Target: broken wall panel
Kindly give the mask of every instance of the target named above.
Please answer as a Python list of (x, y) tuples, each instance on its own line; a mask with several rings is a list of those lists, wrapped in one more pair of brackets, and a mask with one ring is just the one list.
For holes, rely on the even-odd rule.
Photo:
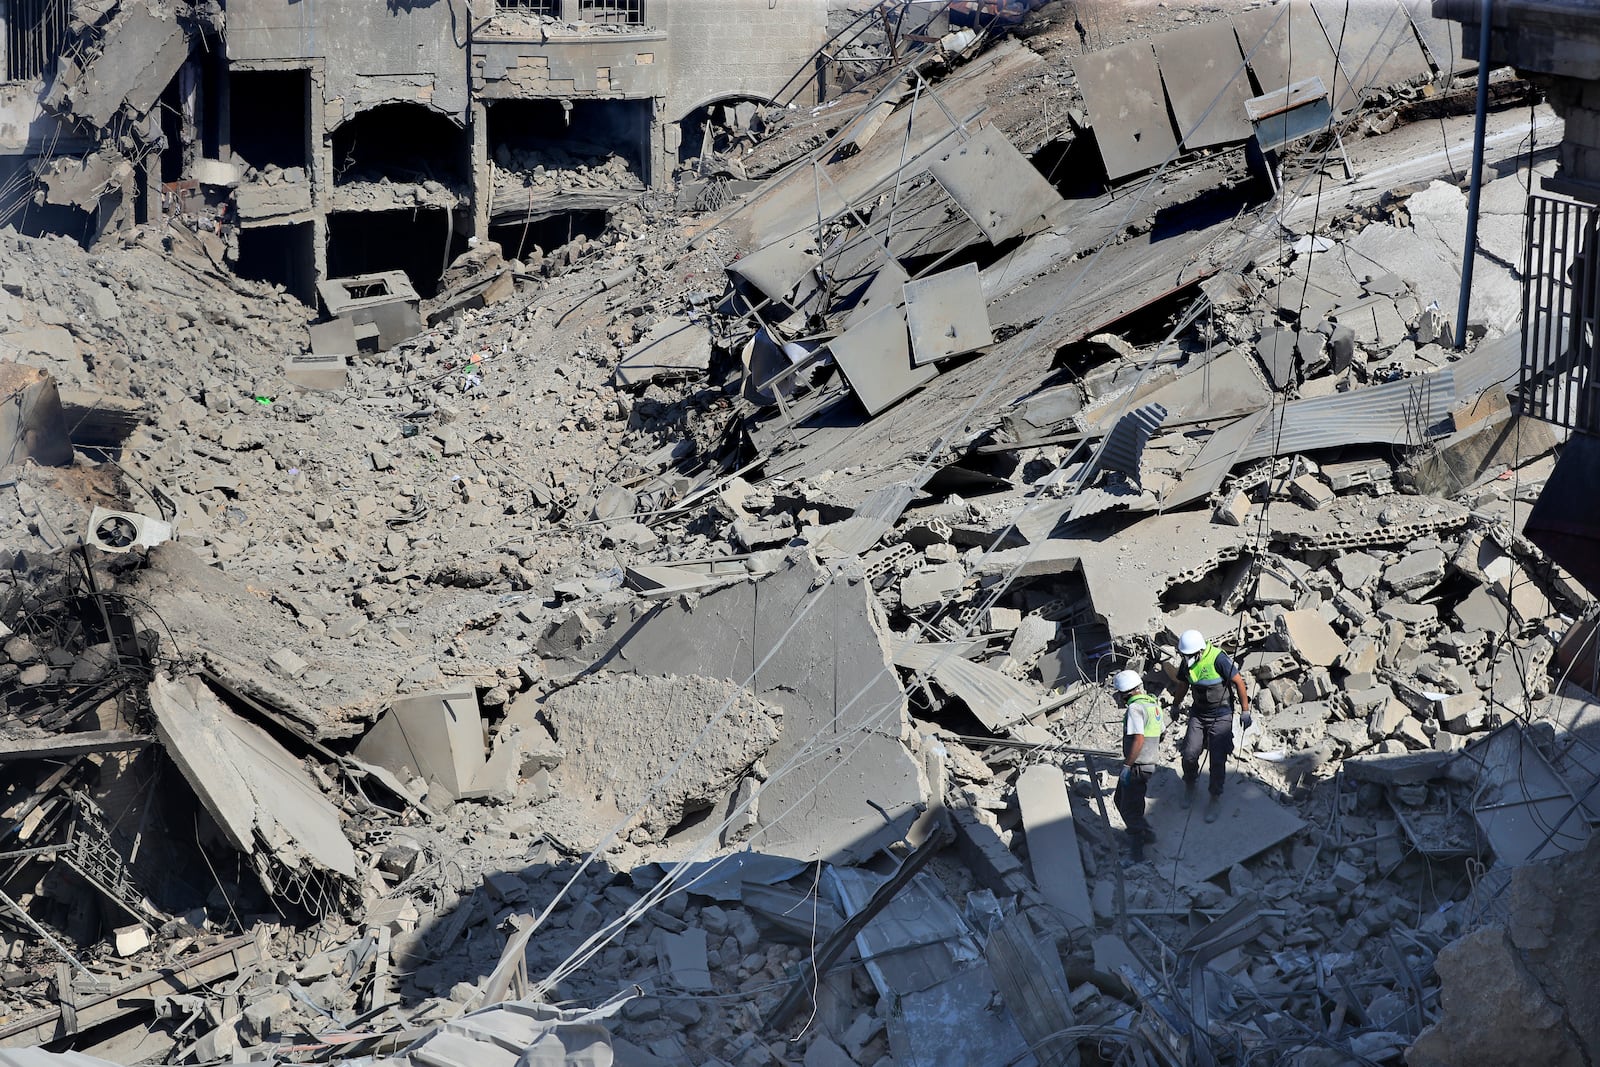
[(1252, 132), (1243, 103), (1252, 95), (1248, 75), (1232, 26), (1224, 20), (1162, 34), (1152, 41), (1184, 149), (1190, 151), (1248, 140)]
[(927, 166), (933, 175), (991, 243), (997, 244), (1014, 237), (1038, 232), (1049, 227), (1052, 206), (1061, 204), (1060, 195), (1036, 168), (1022, 156), (998, 126), (987, 125), (960, 145), (946, 145), (937, 150)]
[(106, 126), (125, 106), (138, 115), (150, 111), (189, 55), (189, 39), (173, 11), (150, 3), (124, 3), (104, 35), (102, 51), (81, 68), (65, 64), (56, 91), (64, 87), (68, 111), (97, 128)]
[(913, 365), (904, 307), (888, 305), (829, 342), (828, 348), (855, 395), (870, 416), (876, 416), (936, 377), (938, 372), (933, 364)]
[(1075, 70), (1109, 180), (1115, 180), (1159, 166), (1177, 151), (1178, 143), (1172, 128), (1155, 53), (1148, 41), (1132, 41), (1107, 50), (1088, 54), (1080, 58)]
[(919, 366), (986, 347), (993, 342), (979, 271), (974, 263), (908, 282), (903, 287), (914, 363)]
[(150, 700), (160, 741), (224, 836), (237, 851), (254, 858), (264, 850), (271, 864), (256, 863), (257, 872), (269, 894), (281, 894), (295, 887), (274, 883), (272, 871), (279, 867), (295, 872), (307, 870), (354, 879), (357, 857), (342, 828), (339, 814), (304, 768), (265, 732), (230, 712), (197, 676), (177, 682), (159, 675), (150, 687)]
[(766, 853), (803, 860), (861, 858), (903, 835), (924, 795), (920, 765), (900, 741), (908, 722), (905, 692), (889, 660), (885, 622), (868, 586), (861, 579), (831, 576), (802, 554), (769, 576), (706, 593), (691, 608), (680, 599), (662, 605), (640, 622), (620, 625), (601, 640), (598, 667), (661, 675), (692, 674), (741, 682), (754, 676), (757, 696), (784, 709), (782, 733), (763, 761), (773, 770), (800, 756), (798, 772), (772, 778), (761, 790), (753, 845)]

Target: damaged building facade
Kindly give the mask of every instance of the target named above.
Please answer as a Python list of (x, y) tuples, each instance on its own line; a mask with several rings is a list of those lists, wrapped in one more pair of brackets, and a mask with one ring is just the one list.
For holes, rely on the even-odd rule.
[(600, 233), (614, 207), (668, 187), (684, 152), (696, 157), (709, 122), (746, 131), (769, 104), (816, 103), (821, 88), (817, 55), (826, 35), (826, 0), (744, 5), (735, 19), (718, 0), (518, 0), (390, 6), (247, 0), (208, 10), (175, 0), (79, 5), (63, 0), (8, 0), (6, 66), (0, 69), (0, 216), (30, 232), (64, 232), (91, 242), (107, 229), (176, 213), (189, 215), (197, 229), (226, 237), (225, 257), (245, 276), (276, 282), (313, 304), (318, 281), (401, 269), (421, 296), (431, 296), (444, 268), (472, 240), (500, 239), (509, 257), (519, 258)]

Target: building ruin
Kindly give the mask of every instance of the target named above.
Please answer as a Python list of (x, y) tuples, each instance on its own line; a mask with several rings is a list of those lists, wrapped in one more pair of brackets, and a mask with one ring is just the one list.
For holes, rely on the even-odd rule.
[[(1480, 57), (1477, 1), (1294, 0), (1204, 7), (1027, 0), (751, 4), (738, 20), (712, 0), (528, 0), (476, 13), (454, 6), (0, 2), (7, 44), (0, 145), (0, 759), (0, 1063), (829, 1064), (1587, 1064), (1600, 1049), (1587, 892), (1600, 851), (1600, 626), (1594, 557), (1593, 11), (1575, 0), (1493, 0), (1489, 55)], [(1182, 802), (1179, 634), (1193, 628), (1237, 662), (1252, 700), (1215, 807)], [(1109, 679), (1128, 669), (1171, 713), (1148, 794), (1153, 841), (1134, 841), (1114, 796), (1124, 738)]]

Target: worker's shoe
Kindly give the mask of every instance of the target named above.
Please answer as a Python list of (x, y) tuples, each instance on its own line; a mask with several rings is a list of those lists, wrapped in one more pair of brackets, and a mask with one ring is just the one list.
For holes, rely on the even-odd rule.
[(1219, 795), (1210, 795), (1204, 815), (1204, 820), (1207, 824), (1216, 822), (1220, 815), (1221, 807), (1221, 799)]
[(1145, 859), (1143, 843), (1140, 838), (1135, 837), (1131, 839), (1131, 844), (1128, 856), (1124, 864), (1125, 866), (1142, 863)]
[(1197, 783), (1192, 781), (1185, 781), (1183, 792), (1180, 804), (1182, 809), (1187, 810), (1192, 807), (1196, 793), (1197, 787)]
[(1147, 827), (1139, 832), (1138, 838), (1142, 843), (1153, 844), (1156, 840), (1156, 833), (1153, 828)]

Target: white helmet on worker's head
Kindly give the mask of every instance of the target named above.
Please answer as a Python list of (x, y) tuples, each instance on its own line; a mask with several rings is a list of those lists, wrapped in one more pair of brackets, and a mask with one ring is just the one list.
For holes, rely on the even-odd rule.
[(1118, 694), (1129, 694), (1142, 687), (1142, 679), (1138, 672), (1126, 669), (1118, 672), (1113, 676), (1112, 683), (1115, 690)]
[(1177, 647), (1180, 655), (1195, 655), (1202, 651), (1207, 643), (1200, 631), (1193, 629), (1184, 631), (1179, 637)]

